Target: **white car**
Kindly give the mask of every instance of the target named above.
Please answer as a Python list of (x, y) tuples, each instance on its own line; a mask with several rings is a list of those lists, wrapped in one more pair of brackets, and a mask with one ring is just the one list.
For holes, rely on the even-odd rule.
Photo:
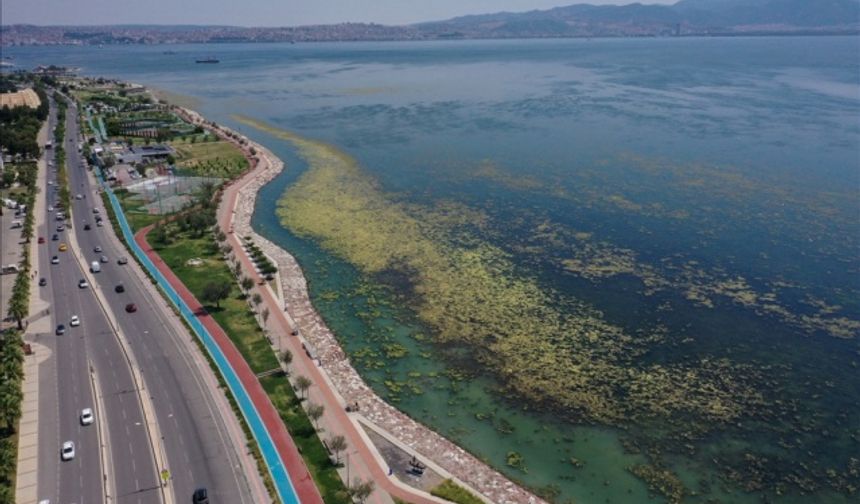
[(75, 455), (75, 446), (73, 441), (67, 441), (63, 443), (61, 453), (61, 459), (64, 461), (68, 461), (74, 459)]
[(51, 264), (55, 264), (53, 265), (59, 264), (59, 260), (58, 256), (53, 256), (51, 262)]
[(49, 211), (47, 212), (51, 212), (55, 209), (54, 208), (53, 206), (49, 206), (47, 210)]
[(79, 318), (77, 315), (73, 315), (71, 318), (70, 322), (70, 326), (75, 327), (80, 326), (81, 323)]
[(95, 246), (94, 248), (94, 252), (97, 253), (101, 253), (103, 249), (102, 248), (101, 246)]
[(97, 208), (93, 208), (93, 210), (92, 210), (94, 214), (98, 214), (100, 213), (100, 209), (96, 207)]
[(82, 289), (90, 287), (87, 281), (85, 279), (81, 279), (78, 284), (78, 287)]
[(75, 199), (77, 200), (81, 200), (83, 199), (83, 195), (81, 194), (76, 194)]
[(99, 219), (96, 223), (96, 224), (98, 227), (102, 227), (103, 226), (103, 222), (100, 220)]
[(93, 412), (91, 408), (86, 408), (81, 411), (80, 418), (81, 425), (91, 425), (94, 421), (94, 417)]

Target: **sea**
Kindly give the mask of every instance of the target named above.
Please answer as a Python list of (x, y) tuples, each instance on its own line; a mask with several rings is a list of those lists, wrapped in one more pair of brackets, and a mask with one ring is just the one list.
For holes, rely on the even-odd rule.
[[(139, 45), (4, 48), (18, 69), (50, 64), (78, 68), (82, 75), (121, 79), (160, 89), (173, 99), (264, 144), (287, 163), (284, 172), (260, 191), (253, 220), (254, 228), (295, 255), (306, 273), (314, 303), (367, 383), (394, 405), (545, 498), (557, 503), (744, 502), (856, 502), (860, 490), (860, 37), (724, 37), (283, 44)], [(317, 177), (327, 158), (302, 149), (297, 137), (349, 163), (349, 179)], [(544, 352), (532, 367), (514, 358), (522, 350)], [(376, 241), (397, 250), (396, 260), (363, 246)], [(334, 215), (322, 215), (314, 198), (331, 198)], [(478, 327), (487, 312), (498, 322), (490, 332)], [(544, 330), (548, 320), (558, 321), (558, 338)], [(218, 64), (195, 64), (206, 55), (220, 59)], [(454, 282), (449, 290), (433, 288), (441, 280)], [(516, 335), (516, 348), (501, 343)], [(459, 302), (443, 299), (456, 290)]]

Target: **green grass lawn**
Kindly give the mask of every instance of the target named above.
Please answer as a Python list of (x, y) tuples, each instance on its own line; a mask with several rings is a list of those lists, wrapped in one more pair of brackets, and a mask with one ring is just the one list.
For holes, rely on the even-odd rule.
[(231, 178), (242, 172), (248, 167), (248, 163), (241, 151), (235, 146), (228, 142), (219, 140), (213, 141), (191, 143), (187, 141), (171, 141), (170, 145), (176, 150), (177, 166), (194, 172), (198, 174)]
[[(229, 281), (233, 287), (229, 298), (221, 302), (220, 309), (210, 306), (206, 307), (232, 340), (255, 373), (272, 369), (278, 366), (277, 359), (245, 302), (240, 296), (241, 292), (227, 264), (219, 254), (212, 237), (194, 238), (172, 231), (176, 241), (167, 245), (153, 245), (162, 258), (180, 279), (199, 299), (206, 284), (213, 281)], [(259, 380), (274, 404), (297, 445), (326, 504), (346, 504), (351, 502), (345, 492), (345, 487), (310, 421), (299, 404), (295, 393), (285, 376), (268, 376)], [(195, 267), (185, 264), (191, 258), (200, 258), (204, 264)]]
[(135, 194), (123, 189), (117, 189), (114, 192), (120, 202), (128, 222), (133, 231), (137, 231), (148, 225), (155, 223), (163, 217), (155, 214), (150, 214), (148, 210), (143, 206), (144, 202), (142, 198)]
[[(167, 264), (197, 298), (201, 299), (204, 286), (211, 282), (228, 281), (232, 286), (231, 295), (220, 303), (220, 308), (206, 305), (207, 310), (231, 338), (255, 373), (272, 369), (278, 366), (277, 358), (271, 350), (263, 332), (250, 312), (240, 290), (226, 264), (215, 248), (212, 239), (208, 237), (197, 239), (183, 237), (167, 246), (152, 244)], [(205, 262), (199, 266), (188, 266), (186, 261), (197, 257)]]
[(430, 491), (432, 495), (460, 504), (483, 504), (483, 501), (464, 488), (458, 485), (448, 478)]
[[(346, 504), (351, 502), (346, 494), (346, 490), (325, 448), (316, 433), (313, 426), (300, 405), (296, 395), (284, 376), (268, 376), (260, 379), (261, 384), (273, 402), (307, 464), (313, 478), (321, 492), (326, 503)], [(343, 461), (344, 454), (340, 454)]]

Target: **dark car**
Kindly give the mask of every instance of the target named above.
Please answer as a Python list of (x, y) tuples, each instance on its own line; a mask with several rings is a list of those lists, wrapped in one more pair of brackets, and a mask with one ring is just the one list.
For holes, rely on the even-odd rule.
[(57, 241), (59, 238), (58, 234), (53, 234), (52, 237), (52, 241)]
[(65, 327), (63, 324), (59, 324), (56, 329), (56, 335), (63, 335), (65, 332)]
[(132, 313), (137, 311), (137, 308), (135, 304), (134, 303), (130, 303), (125, 306), (125, 311), (129, 313)]
[(123, 284), (118, 284), (117, 286), (116, 284), (115, 291), (117, 293), (121, 293), (125, 292), (125, 289)]
[(193, 492), (192, 500), (193, 504), (209, 504), (208, 495), (206, 488), (198, 488)]
[(42, 236), (41, 235), (38, 239), (38, 243), (40, 244), (44, 244), (45, 242), (45, 238)]
[(45, 286), (47, 285), (47, 281), (46, 278), (42, 277), (39, 281), (39, 286)]
[(89, 231), (87, 230), (91, 230), (91, 228), (90, 224), (85, 224), (83, 229)]

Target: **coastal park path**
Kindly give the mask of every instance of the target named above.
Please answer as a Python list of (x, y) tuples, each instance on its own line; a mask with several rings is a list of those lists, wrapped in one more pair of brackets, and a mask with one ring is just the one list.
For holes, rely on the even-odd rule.
[(229, 362), (252, 401), (276, 447), (287, 471), (300, 502), (304, 504), (323, 504), (323, 500), (295, 444), (271, 401), (255, 375), (239, 351), (222, 328), (206, 311), (202, 305), (152, 248), (145, 237), (153, 226), (149, 226), (136, 233), (135, 240), (153, 263), (207, 330)]
[[(344, 401), (320, 368), (305, 352), (299, 338), (281, 338), (297, 329), (284, 310), (283, 304), (269, 288), (259, 288), (263, 302), (259, 309), (268, 308), (271, 315), (268, 320), (269, 332), (278, 335), (280, 345), (290, 350), (293, 355), (291, 374), (307, 376), (314, 385), (308, 392), (308, 399), (325, 407), (323, 418), (318, 423), (330, 435), (342, 434), (346, 439), (349, 447), (351, 476), (373, 481), (379, 491), (375, 491), (366, 502), (377, 504), (387, 504), (393, 501), (390, 496), (415, 504), (439, 504), (445, 501), (406, 485), (390, 474), (389, 468), (363, 430), (346, 412)], [(266, 284), (243, 248), (239, 237), (232, 232), (232, 219), (239, 191), (259, 173), (266, 170), (271, 162), (265, 154), (257, 158), (247, 154), (253, 168), (241, 178), (226, 185), (218, 211), (218, 226), (225, 234), (235, 257), (240, 260), (244, 275), (253, 279), (257, 286)]]

